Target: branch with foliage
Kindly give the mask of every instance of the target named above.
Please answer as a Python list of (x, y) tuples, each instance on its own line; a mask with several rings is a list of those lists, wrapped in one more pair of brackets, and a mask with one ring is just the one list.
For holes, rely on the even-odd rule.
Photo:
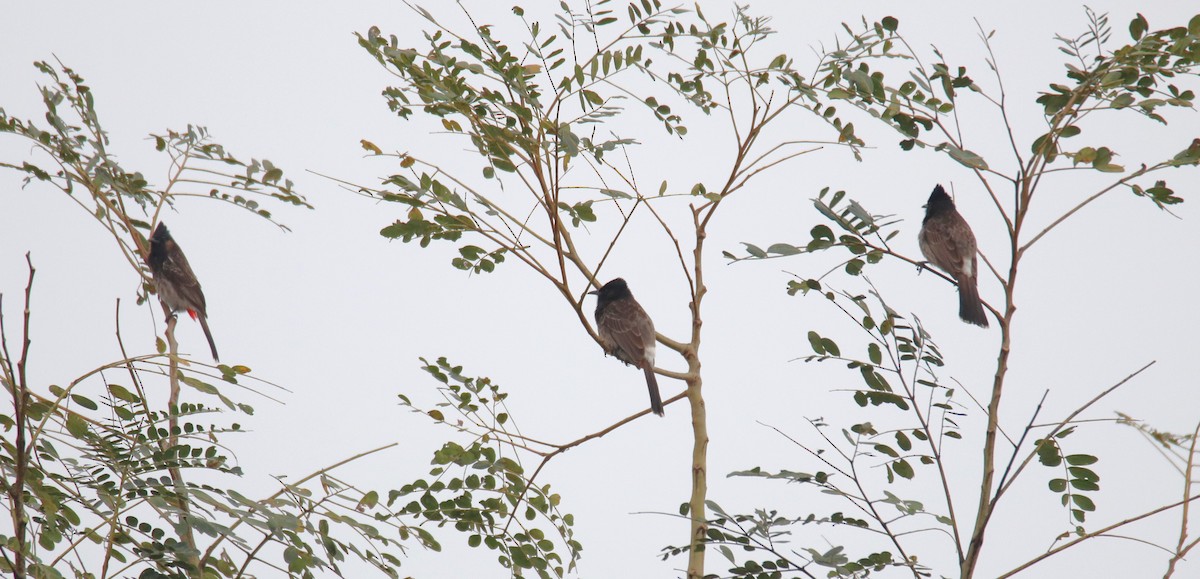
[[(1042, 105), (1046, 130), (1024, 146), (1011, 118), (1008, 98), (989, 32), (979, 34), (988, 52), (987, 64), (995, 76), (995, 89), (985, 89), (960, 66), (952, 66), (936, 47), (929, 66), (898, 31), (899, 21), (889, 16), (840, 42), (839, 49), (826, 55), (817, 83), (828, 93), (900, 133), (902, 150), (933, 149), (970, 171), (978, 182), (978, 190), (990, 197), (1009, 240), (1002, 258), (980, 251), (1002, 292), (1003, 304), (988, 307), (999, 320), (1000, 334), (997, 362), (986, 404), (987, 422), (981, 434), (982, 476), (973, 519), (953, 506), (973, 489), (952, 489), (945, 476), (935, 433), (928, 431), (930, 403), (917, 404), (909, 384), (951, 392), (957, 391), (912, 373), (900, 389), (874, 376), (904, 376), (879, 343), (903, 328), (907, 333), (903, 360), (930, 372), (942, 363), (924, 359), (930, 340), (924, 327), (899, 323), (902, 318), (882, 301), (888, 290), (865, 278), (869, 267), (890, 258), (921, 266), (921, 261), (898, 253), (888, 242), (900, 233), (891, 217), (873, 214), (859, 203), (825, 188), (813, 203), (830, 224), (815, 226), (807, 243), (746, 244), (746, 255), (725, 254), (732, 260), (782, 258), (844, 248), (850, 256), (823, 275), (799, 276), (788, 284), (789, 294), (816, 292), (835, 305), (848, 299), (862, 310), (849, 317), (854, 325), (871, 334), (865, 357), (842, 358), (839, 345), (812, 331), (810, 341), (818, 361), (841, 361), (862, 374), (866, 388), (852, 390), (858, 406), (886, 404), (905, 412), (912, 426), (880, 428), (867, 421), (842, 429), (846, 445), (822, 433), (821, 439), (846, 466), (836, 464), (821, 451), (809, 453), (830, 471), (813, 474), (742, 472), (742, 476), (768, 476), (812, 484), (844, 498), (861, 512), (863, 525), (850, 525), (884, 538), (902, 555), (906, 532), (893, 528), (898, 521), (925, 511), (885, 490), (878, 498), (866, 495), (865, 473), (851, 468), (861, 458), (886, 467), (887, 483), (914, 475), (906, 459), (913, 456), (939, 470), (945, 514), (934, 516), (952, 540), (961, 578), (974, 577), (989, 523), (1005, 495), (1032, 459), (1060, 473), (1048, 481), (1049, 490), (1059, 495), (1078, 539), (1046, 555), (1163, 510), (1188, 505), (1192, 496), (1089, 534), (1083, 526), (1101, 486), (1092, 466), (1099, 457), (1065, 449), (1065, 438), (1078, 430), (1077, 414), (1146, 369), (1149, 364), (1079, 407), (1067, 419), (1048, 425), (1036, 425), (1037, 411), (1015, 441), (1001, 429), (1000, 408), (1012, 347), (1017, 280), (1022, 259), (1058, 226), (1112, 190), (1125, 190), (1165, 208), (1183, 201), (1162, 177), (1149, 183), (1150, 175), (1200, 164), (1200, 139), (1180, 144), (1179, 153), (1168, 158), (1141, 160), (1131, 172), (1114, 162), (1115, 149), (1097, 141), (1074, 147), (1066, 144), (1090, 126), (1099, 126), (1132, 116), (1166, 124), (1166, 109), (1192, 109), (1200, 40), (1200, 15), (1185, 26), (1152, 31), (1141, 14), (1129, 24), (1130, 44), (1109, 49), (1111, 33), (1107, 17), (1088, 11), (1088, 30), (1076, 37), (1059, 37), (1066, 55), (1066, 82), (1053, 84), (1035, 100)], [(1081, 197), (1067, 210), (1052, 216), (1033, 213), (1044, 175), (1074, 170), (1116, 175), (1107, 185)], [(967, 144), (999, 137), (969, 133), (959, 119), (959, 103), (968, 98), (982, 99), (1000, 119), (1012, 154), (1002, 160), (986, 159)], [(813, 552), (807, 561), (831, 567), (830, 576), (860, 577), (884, 569), (848, 559), (839, 544), (832, 551)], [(882, 321), (867, 311), (865, 295), (827, 288), (833, 274), (864, 278), (887, 315)], [(738, 531), (718, 538), (721, 543), (762, 539), (765, 534)], [(800, 519), (783, 519), (769, 527), (775, 533), (797, 522), (830, 521), (813, 515)], [(882, 517), (873, 507), (891, 502), (898, 506), (902, 519)], [(918, 558), (901, 557), (915, 577), (929, 572), (916, 564)], [(1032, 214), (1047, 225), (1036, 231), (1027, 228)], [(1012, 448), (1006, 460), (998, 444), (1004, 437)], [(967, 408), (946, 406), (941, 409), (953, 417)], [(866, 561), (892, 563), (892, 553)], [(894, 444), (881, 445), (878, 438), (894, 436)], [(743, 564), (735, 576), (752, 576)], [(768, 550), (769, 560), (778, 562), (776, 550)], [(906, 77), (897, 87), (888, 79)], [(1010, 573), (1042, 560), (1044, 555)], [(787, 565), (804, 568), (788, 558)]]
[[(281, 488), (265, 500), (252, 500), (239, 491), (243, 472), (225, 442), (255, 410), (229, 391), (239, 388), (265, 398), (247, 367), (239, 365), (208, 366), (179, 356), (170, 322), (165, 341), (157, 340), (158, 353), (132, 355), (125, 350), (118, 301), (116, 337), (124, 357), (57, 385), (39, 386), (27, 378), (33, 319), (33, 265), (30, 259), (23, 318), (19, 330), (6, 323), (0, 291), (0, 381), (13, 403), (0, 417), (5, 435), (0, 450), (4, 508), (12, 522), (13, 536), (0, 535), (0, 569), (20, 577), (241, 577), (273, 570), (305, 578), (339, 570), (349, 555), (395, 577), (407, 542), (436, 549), (437, 543), (425, 530), (396, 524), (395, 513), (367, 498), (379, 495), (335, 479), (331, 466)], [(31, 159), (0, 160), (0, 166), (24, 173), (26, 186), (51, 185), (91, 214), (111, 236), (141, 282), (139, 304), (147, 301), (155, 286), (144, 261), (149, 249), (145, 237), (164, 209), (187, 197), (209, 199), (251, 212), (285, 229), (260, 200), (310, 208), (278, 167), (265, 160), (240, 161), (198, 127), (152, 135), (157, 150), (169, 155), (168, 183), (160, 189), (118, 163), (95, 106), (95, 97), (83, 78), (67, 67), (36, 63), (50, 81), (41, 89), (48, 129), (0, 110), (0, 132), (32, 142)], [(171, 384), (171, 399), (155, 401), (147, 392), (161, 391), (161, 381)], [(376, 449), (335, 465), (373, 455)]]
[[(765, 19), (738, 8), (729, 22), (712, 21), (697, 9), (694, 13), (648, 0), (614, 8), (612, 1), (593, 2), (577, 12), (564, 3), (546, 24), (519, 7), (512, 9), (527, 37), (515, 42), (497, 37), (492, 24), (480, 24), (464, 10), (470, 31), (459, 32), (422, 7), (411, 8), (429, 23), (425, 47), (410, 47), (374, 27), (358, 37), (360, 45), (397, 79), (383, 94), (391, 110), (403, 119), (435, 118), (448, 135), (468, 142), (476, 158), (439, 161), (420, 147), (390, 154), (365, 138), (361, 146), (375, 156), (392, 158), (400, 170), (377, 186), (345, 183), (359, 194), (405, 206), (403, 217), (380, 231), (383, 236), (427, 246), (436, 241), (452, 242), (459, 248), (453, 267), (484, 274), (513, 259), (529, 268), (569, 304), (584, 331), (599, 341), (583, 299), (629, 227), (660, 228), (675, 250), (679, 274), (686, 282), (692, 331), (685, 341), (658, 334), (658, 343), (679, 354), (688, 367), (683, 372), (657, 368), (656, 373), (685, 382), (687, 400), (693, 425), (692, 493), (682, 510), (690, 521), (687, 576), (704, 577), (708, 436), (700, 357), (702, 304), (708, 290), (704, 280), (704, 244), (719, 207), (759, 175), (824, 145), (860, 146), (852, 126), (819, 105), (817, 90), (791, 68), (787, 55), (764, 55), (760, 43), (772, 33)], [(616, 133), (617, 118), (652, 119), (670, 135), (685, 138), (688, 129), (677, 102), (722, 119), (733, 135), (725, 180), (716, 184), (693, 183), (681, 192), (662, 179), (646, 179), (633, 161), (641, 135)], [(831, 141), (799, 140), (769, 141), (764, 131), (797, 113), (815, 113), (836, 133)], [(557, 450), (592, 440), (629, 422), (632, 417), (568, 444), (549, 445)], [(458, 168), (473, 165), (479, 167), (478, 178)], [(656, 190), (645, 190), (645, 182), (661, 183)], [(559, 452), (542, 454), (542, 465)]]

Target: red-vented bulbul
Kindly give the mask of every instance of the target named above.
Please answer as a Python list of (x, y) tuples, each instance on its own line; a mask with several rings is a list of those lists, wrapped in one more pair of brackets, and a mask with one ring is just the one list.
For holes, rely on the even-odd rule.
[(977, 242), (970, 227), (957, 211), (954, 203), (941, 186), (937, 184), (925, 206), (926, 214), (919, 235), (919, 242), (922, 253), (931, 263), (954, 278), (957, 282), (960, 299), (960, 317), (963, 321), (983, 327), (988, 327), (988, 321), (977, 288)]
[(160, 222), (154, 231), (150, 240), (150, 253), (146, 261), (152, 273), (159, 299), (169, 311), (167, 317), (168, 321), (180, 311), (185, 311), (195, 320), (199, 322), (207, 338), (214, 361), (218, 361), (217, 350), (207, 323), (206, 302), (200, 284), (181, 249), (172, 237), (164, 224)]
[(654, 371), (656, 337), (653, 322), (632, 295), (625, 280), (617, 277), (590, 294), (598, 295), (595, 314), (600, 342), (606, 353), (627, 364), (641, 368), (644, 372), (650, 397), (652, 412), (663, 417), (664, 411)]

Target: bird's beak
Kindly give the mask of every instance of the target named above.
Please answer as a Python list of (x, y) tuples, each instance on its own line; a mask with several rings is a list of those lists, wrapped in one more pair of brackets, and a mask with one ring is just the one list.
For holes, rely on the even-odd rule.
[(600, 290), (596, 290), (588, 292), (589, 295), (598, 295), (599, 291)]

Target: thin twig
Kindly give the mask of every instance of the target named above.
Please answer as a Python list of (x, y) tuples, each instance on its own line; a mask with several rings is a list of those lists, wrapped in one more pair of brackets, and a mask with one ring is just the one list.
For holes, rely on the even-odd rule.
[[(1095, 396), (1087, 402), (1076, 409), (1046, 434), (1044, 438), (1051, 438), (1060, 432), (1066, 425), (1070, 423), (1080, 414), (1094, 404), (1154, 365), (1157, 361), (1151, 361), (1139, 369)], [(992, 503), (998, 502), (1000, 498), (1010, 487), (1024, 469), (1036, 455), (1036, 448), (1025, 457), (1021, 464), (1013, 473), (1011, 479), (1004, 485), (999, 486)]]
[[(175, 330), (178, 319), (163, 302), (162, 309), (168, 315), (165, 333), (168, 343), (170, 393), (168, 403), (168, 436), (166, 446), (169, 452), (178, 446), (178, 422), (180, 387), (179, 380), (180, 374), (178, 366), (179, 360)], [(180, 538), (188, 548), (185, 558), (188, 564), (198, 573), (201, 568), (197, 556), (199, 550), (192, 527), (189, 492), (178, 465), (172, 465), (167, 468), (174, 487), (176, 507), (180, 510), (178, 517)]]
[(1200, 437), (1200, 422), (1193, 432), (1191, 443), (1189, 449), (1183, 484), (1183, 498), (1184, 502), (1182, 508), (1179, 538), (1174, 552), (1168, 563), (1168, 568), (1163, 579), (1168, 579), (1173, 576), (1178, 562), (1183, 559), (1190, 550), (1195, 547), (1200, 539), (1187, 543), (1189, 520), (1190, 503), (1192, 499), (1191, 490), (1194, 480), (1192, 475), (1197, 446), (1197, 442)]
[(999, 488), (1003, 488), (1011, 472), (1019, 451), (1029, 433), (1035, 428), (1034, 422), (1041, 411), (1050, 390), (1045, 390), (1043, 395), (1030, 418), (1029, 422), (1023, 431), (1019, 439), (1014, 444), (1013, 452), (1010, 456), (1009, 462), (1001, 476), (998, 483)]
[(1161, 163), (1152, 167), (1142, 168), (1104, 188), (1085, 199), (1056, 219), (1022, 246), (1019, 250), (1022, 254), (1049, 232), (1087, 205), (1116, 188), (1124, 185), (1133, 179), (1158, 170), (1169, 165), (1169, 163)]
[(14, 417), (16, 424), (14, 479), (12, 485), (8, 487), (12, 508), (11, 515), (14, 527), (15, 543), (13, 567), (14, 577), (23, 578), (26, 572), (26, 554), (27, 544), (26, 537), (27, 523), (25, 513), (25, 478), (30, 459), (32, 441), (26, 441), (27, 406), (29, 399), (26, 369), (30, 344), (31, 293), (36, 270), (32, 263), (30, 253), (25, 254), (29, 272), (25, 292), (25, 300), (23, 312), (22, 346), (15, 377), (12, 372), (6, 334), (3, 322), (2, 301), (0, 301), (0, 335), (5, 363), (5, 372), (10, 383), (14, 406)]
[[(261, 504), (268, 504), (292, 488), (297, 487), (316, 477), (367, 456), (398, 446), (400, 442), (394, 442), (355, 455), (342, 460), (322, 469), (313, 472), (287, 487), (281, 489), (265, 499), (257, 501)], [(227, 533), (219, 535), (205, 551), (199, 562), (200, 566), (205, 566), (217, 547), (229, 536), (236, 536), (232, 532), (259, 510), (257, 507), (251, 507), (229, 526)]]
[(1062, 551), (1077, 545), (1087, 540), (1106, 535), (1113, 530), (1163, 512), (1189, 503), (1198, 499), (1199, 495), (1190, 498), (1165, 505), (1139, 515), (1126, 519), (1080, 537), (1050, 550), (997, 577), (997, 579), (1006, 579)]

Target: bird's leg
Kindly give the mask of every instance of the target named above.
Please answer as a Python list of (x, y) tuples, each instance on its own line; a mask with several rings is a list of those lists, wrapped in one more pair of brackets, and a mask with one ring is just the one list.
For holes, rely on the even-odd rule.
[(164, 312), (165, 317), (164, 319), (164, 323), (170, 323), (171, 319), (176, 316), (176, 312), (168, 307), (165, 303), (160, 300), (160, 304)]

